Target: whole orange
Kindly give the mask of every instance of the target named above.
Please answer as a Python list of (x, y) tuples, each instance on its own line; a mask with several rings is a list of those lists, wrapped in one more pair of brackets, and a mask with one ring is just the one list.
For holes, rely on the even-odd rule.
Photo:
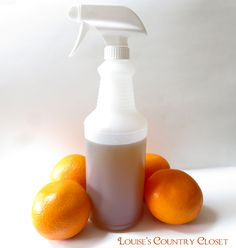
[(67, 179), (75, 180), (76, 181), (85, 188), (86, 188), (86, 166), (85, 157), (82, 155), (76, 154), (72, 154), (61, 159), (55, 166), (52, 171), (50, 176), (51, 180), (51, 181), (55, 181)]
[(190, 222), (194, 220), (198, 215), (201, 209), (203, 202), (203, 195), (201, 190), (199, 186), (195, 180), (191, 176), (184, 172), (179, 170), (173, 169), (165, 169), (156, 172), (148, 179), (145, 188), (145, 200), (148, 207), (150, 211), (156, 218), (165, 223), (172, 224), (182, 224)]
[(148, 153), (146, 154), (145, 171), (145, 182), (152, 174), (161, 169), (169, 169), (170, 167), (170, 166), (167, 160), (161, 156), (157, 154), (152, 153)]
[(48, 239), (57, 240), (62, 240), (70, 238), (74, 236), (80, 232), (85, 226), (89, 217), (91, 209), (90, 202), (87, 194), (81, 185), (76, 182), (72, 180), (64, 180), (60, 181), (52, 182), (44, 186), (37, 194), (33, 203), (32, 210), (32, 217), (33, 223), (36, 228), (41, 235)]

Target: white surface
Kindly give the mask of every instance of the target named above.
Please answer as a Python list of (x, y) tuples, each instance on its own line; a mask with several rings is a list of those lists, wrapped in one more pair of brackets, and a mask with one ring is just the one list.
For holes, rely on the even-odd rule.
[[(19, 149), (5, 160), (1, 159), (0, 162), (1, 166), (0, 181), (1, 209), (0, 213), (1, 227), (1, 246), (6, 248), (19, 247), (49, 248), (53, 247), (58, 248), (72, 248), (81, 247), (85, 248), (102, 247), (146, 247), (144, 246), (123, 246), (119, 245), (118, 238), (127, 239), (152, 239), (158, 236), (164, 239), (196, 239), (202, 236), (208, 239), (229, 239), (227, 248), (235, 248), (236, 244), (235, 232), (236, 228), (236, 183), (235, 179), (236, 171), (235, 167), (209, 169), (188, 170), (188, 173), (194, 177), (197, 181), (202, 189), (204, 196), (204, 206), (198, 219), (193, 223), (179, 226), (163, 224), (157, 221), (146, 212), (138, 224), (132, 229), (119, 233), (111, 233), (98, 229), (90, 223), (87, 226), (80, 234), (73, 239), (66, 241), (49, 241), (41, 237), (34, 228), (31, 222), (31, 207), (33, 199), (37, 191), (42, 187), (44, 183), (48, 182), (50, 170), (59, 158), (57, 154), (51, 154), (47, 152), (47, 147), (33, 146), (27, 149)], [(158, 246), (153, 244), (147, 247), (166, 247), (164, 246)], [(194, 243), (194, 248), (201, 247), (205, 247)], [(181, 246), (170, 246), (173, 247), (183, 247)]]
[[(134, 10), (143, 20), (148, 33), (147, 38), (130, 39), (131, 55), (137, 70), (135, 78), (135, 90), (137, 106), (149, 121), (149, 131), (148, 146), (150, 151), (157, 151), (167, 157), (171, 163), (183, 168), (226, 166), (235, 166), (236, 162), (236, 116), (235, 112), (236, 100), (235, 96), (236, 60), (235, 52), (236, 36), (235, 30), (236, 20), (236, 1), (232, 0), (223, 1), (217, 0), (202, 1), (196, 0), (148, 0), (97, 0), (96, 3), (109, 3), (124, 4)], [(25, 1), (17, 0), (13, 1), (1, 0), (0, 5), (0, 127), (0, 156), (15, 143), (25, 145), (42, 142), (48, 145), (50, 151), (59, 150), (61, 155), (84, 151), (83, 128), (83, 120), (91, 110), (95, 108), (99, 79), (96, 71), (102, 60), (104, 43), (98, 35), (90, 33), (74, 58), (67, 58), (79, 30), (78, 24), (68, 21), (67, 14), (69, 7), (81, 1), (55, 0)]]

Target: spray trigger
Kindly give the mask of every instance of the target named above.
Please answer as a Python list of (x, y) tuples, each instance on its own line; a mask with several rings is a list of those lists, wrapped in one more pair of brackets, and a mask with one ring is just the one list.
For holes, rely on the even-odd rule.
[(72, 57), (80, 44), (82, 42), (86, 35), (89, 29), (89, 25), (87, 23), (83, 22), (81, 22), (80, 27), (79, 33), (77, 37), (76, 41), (69, 55), (69, 57)]
[(69, 56), (73, 56), (82, 41), (85, 37), (87, 33), (90, 28), (94, 28), (103, 36), (105, 43), (104, 55), (104, 59), (129, 59), (128, 37), (135, 36), (140, 34), (144, 35), (146, 34), (146, 30), (142, 22), (138, 16), (130, 9), (126, 7), (122, 6), (96, 5), (81, 5), (72, 7), (69, 11), (69, 18), (73, 21), (80, 23), (80, 27), (79, 34), (77, 38), (73, 48)]

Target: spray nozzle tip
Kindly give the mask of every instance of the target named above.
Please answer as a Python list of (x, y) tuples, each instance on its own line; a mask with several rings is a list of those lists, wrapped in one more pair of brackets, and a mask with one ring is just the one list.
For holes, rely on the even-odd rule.
[(69, 19), (75, 21), (79, 21), (80, 23), (81, 19), (81, 6), (74, 6), (70, 8), (68, 12), (68, 17)]

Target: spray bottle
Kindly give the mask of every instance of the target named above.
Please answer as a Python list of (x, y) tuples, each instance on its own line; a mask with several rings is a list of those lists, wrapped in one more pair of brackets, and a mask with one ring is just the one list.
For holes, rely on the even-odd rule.
[(133, 226), (138, 220), (142, 213), (143, 203), (144, 165), (146, 150), (147, 121), (137, 110), (135, 106), (132, 77), (135, 71), (133, 66), (129, 60), (128, 38), (146, 34), (145, 27), (137, 15), (127, 7), (117, 6), (82, 5), (71, 8), (69, 15), (71, 19), (80, 23), (80, 29), (78, 37), (70, 55), (73, 55), (86, 35), (87, 31), (92, 27), (96, 29), (103, 37), (105, 41), (104, 57), (105, 61), (99, 66), (98, 71), (101, 79), (96, 109), (85, 119), (84, 125), (86, 144), (86, 171), (87, 191), (90, 196), (93, 207), (92, 221), (100, 227), (110, 230), (122, 230)]

